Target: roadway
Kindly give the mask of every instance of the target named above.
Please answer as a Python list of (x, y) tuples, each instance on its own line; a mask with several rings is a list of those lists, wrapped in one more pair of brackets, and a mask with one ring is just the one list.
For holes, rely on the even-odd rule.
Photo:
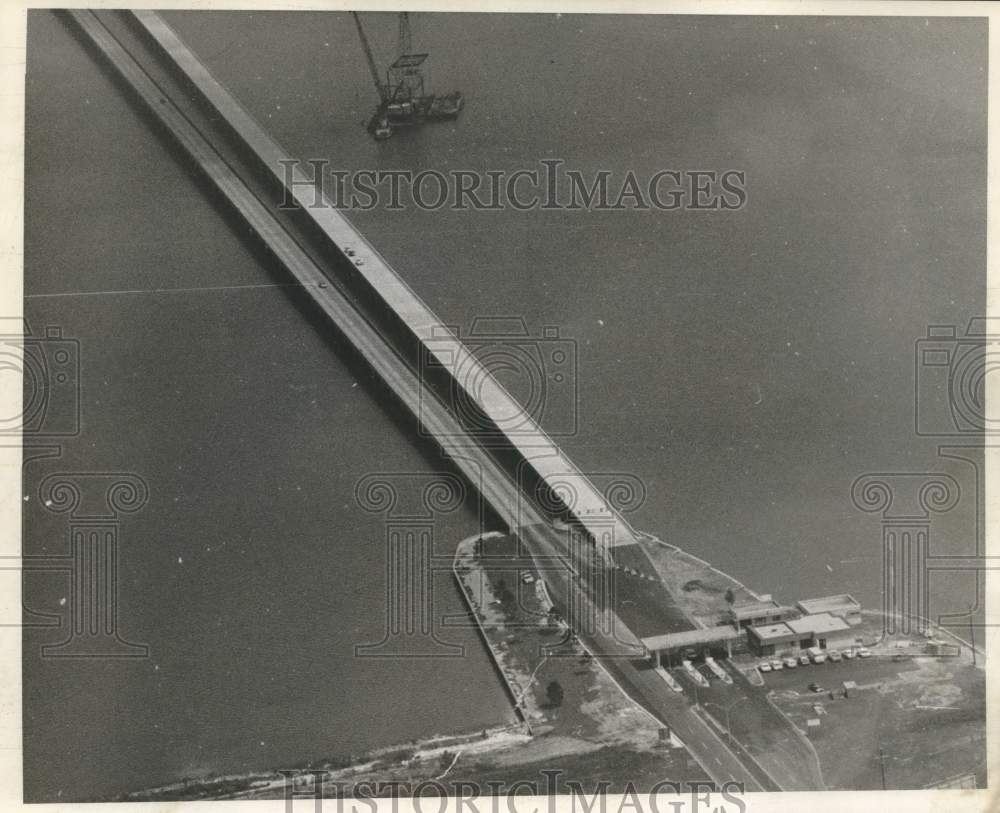
[[(737, 669), (727, 669), (734, 682), (729, 684), (710, 676), (708, 688), (697, 686), (679, 667), (671, 671), (685, 689), (685, 693), (693, 697), (704, 713), (709, 714), (734, 742), (731, 747), (737, 752), (756, 763), (785, 790), (821, 790), (825, 788), (818, 757), (811, 743), (767, 698), (768, 688), (753, 686)], [(701, 671), (708, 677), (707, 669)]]
[[(205, 110), (192, 104), (183, 89), (184, 71), (179, 78), (175, 61), (172, 69), (113, 13), (67, 12), (98, 51), (217, 192), (236, 215), (260, 238), (304, 292), (388, 387), (389, 391), (410, 411), (502, 519), (527, 542), (532, 555), (556, 591), (575, 597), (583, 617), (598, 618), (599, 614), (571, 571), (557, 565), (566, 560), (555, 531), (520, 490), (520, 482), (481, 444), (475, 441), (445, 403), (429, 395), (418, 373), (388, 337), (392, 332), (378, 327), (345, 288), (344, 280), (316, 258), (325, 256), (289, 219), (253, 178), (253, 171), (228, 139), (219, 136), (213, 109)], [(671, 727), (717, 783), (738, 782), (748, 791), (783, 789), (751, 760), (741, 761), (712, 728), (651, 669), (636, 662), (642, 646), (610, 609), (613, 635), (593, 625), (578, 635), (629, 694)], [(370, 261), (369, 269), (376, 264), (377, 253), (365, 241), (363, 255)], [(569, 461), (558, 455), (559, 476), (575, 469)], [(347, 241), (364, 241), (351, 227)], [(228, 104), (235, 110), (240, 105), (227, 94)], [(168, 55), (176, 57), (179, 49), (173, 44)], [(346, 250), (343, 233), (337, 247)], [(334, 212), (330, 207), (309, 212)], [(335, 225), (340, 232), (346, 220)], [(145, 14), (145, 23), (156, 21)]]
[[(138, 9), (131, 14), (160, 52), (232, 129), (244, 148), (255, 156), (262, 171), (271, 173), (284, 192), (298, 204), (298, 213), (309, 220), (317, 233), (325, 236), (328, 246), (351, 269), (355, 286), (363, 286), (367, 298), (379, 301), (385, 314), (419, 345), (419, 353), (447, 377), (446, 391), (456, 408), (460, 402), (475, 404), (492, 428), (491, 443), (497, 438), (543, 481), (551, 485), (551, 496), (604, 548), (638, 543), (634, 530), (614, 507), (480, 361), (434, 313), (341, 212), (326, 200), (320, 207), (313, 204), (318, 190), (310, 177), (294, 164), (289, 184), (285, 172), (291, 158), (215, 78), (156, 12)], [(567, 482), (572, 481), (572, 496), (553, 485)], [(454, 393), (463, 393), (464, 399), (455, 398)], [(518, 335), (513, 342), (525, 341)]]
[(552, 563), (564, 560), (565, 556), (558, 532), (547, 525), (521, 529), (520, 537), (532, 554), (550, 589), (550, 594), (557, 605), (571, 595), (575, 610), (568, 613), (563, 605), (559, 608), (583, 644), (590, 650), (628, 695), (668, 726), (684, 743), (691, 754), (720, 786), (728, 782), (740, 783), (745, 791), (775, 791), (787, 789), (810, 789), (807, 780), (790, 777), (787, 788), (773, 779), (751, 759), (742, 760), (698, 713), (685, 695), (674, 692), (656, 672), (644, 661), (636, 647), (638, 643), (614, 612), (609, 624), (596, 623), (606, 614), (594, 606), (588, 595), (577, 587), (575, 574), (567, 567), (554, 567)]
[(512, 528), (523, 522), (543, 523), (543, 517), (522, 495), (505, 471), (487, 450), (471, 441), (463, 427), (440, 400), (431, 396), (415, 371), (343, 288), (339, 280), (318, 261), (301, 234), (294, 233), (274, 200), (269, 202), (247, 177), (251, 172), (225, 139), (205, 137), (215, 133), (210, 113), (191, 104), (177, 105), (186, 96), (137, 37), (111, 12), (70, 11), (66, 12), (180, 147), (226, 202), (267, 247), (310, 300), (324, 314), (397, 399), (421, 421), (424, 430), (433, 436), (451, 461), (481, 494), (498, 516)]

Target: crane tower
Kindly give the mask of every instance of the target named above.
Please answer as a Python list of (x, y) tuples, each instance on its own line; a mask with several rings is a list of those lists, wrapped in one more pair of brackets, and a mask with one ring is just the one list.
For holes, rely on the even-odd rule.
[(396, 129), (420, 125), (426, 122), (456, 119), (464, 104), (464, 98), (458, 90), (442, 95), (429, 92), (426, 85), (424, 66), (429, 54), (413, 52), (409, 12), (400, 12), (398, 16), (397, 54), (388, 68), (383, 82), (370, 42), (357, 12), (351, 12), (370, 73), (379, 98), (378, 107), (365, 126), (377, 141), (390, 137)]

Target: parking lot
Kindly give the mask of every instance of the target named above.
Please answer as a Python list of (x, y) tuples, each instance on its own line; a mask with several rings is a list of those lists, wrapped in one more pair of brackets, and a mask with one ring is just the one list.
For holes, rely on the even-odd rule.
[(808, 693), (810, 683), (816, 683), (828, 690), (840, 690), (844, 681), (854, 681), (859, 686), (869, 686), (895, 677), (902, 672), (913, 670), (917, 667), (909, 657), (898, 661), (882, 655), (864, 659), (857, 658), (835, 662), (827, 661), (820, 664), (802, 665), (761, 674), (767, 690), (795, 690)]

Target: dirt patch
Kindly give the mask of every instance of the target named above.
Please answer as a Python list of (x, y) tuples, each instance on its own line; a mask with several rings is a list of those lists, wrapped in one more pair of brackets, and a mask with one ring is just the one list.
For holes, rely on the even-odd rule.
[(643, 537), (640, 541), (662, 582), (685, 614), (696, 626), (709, 627), (729, 622), (730, 597), (735, 604), (756, 600), (760, 597), (741, 583), (697, 558), (677, 548), (652, 537)]
[[(831, 789), (915, 789), (929, 787), (962, 777), (971, 785), (985, 786), (985, 683), (983, 671), (967, 663), (922, 657), (895, 662), (885, 651), (869, 661), (857, 663), (857, 688), (850, 690), (846, 699), (839, 690), (831, 701), (829, 696), (788, 689), (771, 693), (771, 700), (808, 734), (820, 757), (825, 781)], [(820, 721), (810, 727), (807, 720)]]

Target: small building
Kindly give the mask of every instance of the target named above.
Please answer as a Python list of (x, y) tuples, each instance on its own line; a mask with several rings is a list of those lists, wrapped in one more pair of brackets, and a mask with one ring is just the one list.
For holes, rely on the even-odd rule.
[(802, 600), (798, 602), (796, 606), (801, 613), (806, 615), (828, 613), (842, 619), (852, 626), (861, 624), (861, 605), (849, 594), (838, 594), (829, 596)]
[(742, 628), (757, 625), (762, 625), (776, 623), (792, 617), (798, 616), (799, 612), (794, 608), (781, 605), (769, 596), (762, 596), (760, 600), (748, 602), (741, 602), (733, 605), (730, 610), (730, 616), (733, 623)]
[(809, 642), (801, 647), (817, 646), (822, 649), (853, 645), (854, 641), (854, 633), (850, 625), (843, 619), (827, 613), (816, 613), (786, 622), (790, 629), (801, 637), (800, 641)]
[(804, 650), (816, 646), (821, 648), (845, 646), (853, 643), (853, 630), (844, 620), (825, 613), (819, 613), (777, 623), (748, 627), (747, 632), (747, 642), (750, 649), (758, 655), (765, 656), (787, 651)]
[(745, 632), (729, 625), (725, 625), (652, 636), (641, 639), (647, 655), (656, 665), (673, 666), (678, 665), (683, 658), (688, 658), (692, 649), (695, 657), (714, 655), (725, 657), (731, 656), (733, 649), (738, 648), (745, 643)]
[(784, 622), (747, 627), (747, 641), (749, 649), (757, 655), (772, 655), (785, 650), (799, 648), (799, 636)]

